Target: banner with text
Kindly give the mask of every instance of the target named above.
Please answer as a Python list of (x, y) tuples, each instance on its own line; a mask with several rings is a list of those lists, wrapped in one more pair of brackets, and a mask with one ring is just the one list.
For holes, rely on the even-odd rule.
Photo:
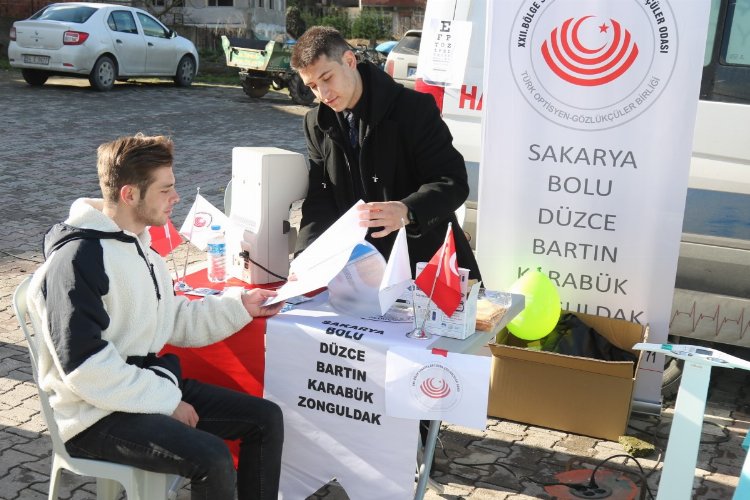
[(412, 498), (418, 436), (418, 421), (385, 416), (385, 388), (386, 354), (390, 344), (409, 341), (405, 336), (413, 324), (387, 323), (338, 316), (333, 312), (322, 312), (293, 310), (268, 320), (266, 338), (265, 397), (279, 404), (283, 411), (285, 423), (285, 440), (283, 453), (280, 498), (295, 500), (306, 498), (335, 477), (351, 499), (386, 500)]
[[(607, 3), (598, 0), (508, 0), (488, 3), (488, 38), (484, 80), (483, 144), (480, 175), (477, 253), (485, 284), (491, 289), (507, 289), (524, 271), (541, 266), (559, 289), (563, 309), (651, 324), (651, 342), (666, 340), (675, 279), (710, 1), (700, 0), (625, 0)], [(662, 356), (650, 356), (641, 362), (635, 398), (650, 402), (660, 402)]]

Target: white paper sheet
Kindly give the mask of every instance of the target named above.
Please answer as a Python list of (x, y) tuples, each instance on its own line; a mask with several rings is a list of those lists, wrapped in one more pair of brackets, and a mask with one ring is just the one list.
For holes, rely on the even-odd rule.
[(366, 317), (383, 316), (411, 284), (411, 271), (406, 240), (405, 228), (401, 227), (387, 262), (376, 248), (366, 240), (355, 246), (348, 262), (344, 267), (328, 284), (331, 303), (338, 312), (355, 317)]
[(326, 286), (347, 263), (353, 248), (365, 238), (367, 228), (359, 225), (360, 220), (358, 206), (365, 202), (359, 200), (327, 230), (321, 235), (294, 260), (290, 263), (290, 272), (295, 274), (297, 280), (289, 281), (278, 289), (278, 295), (266, 302), (267, 306), (294, 296), (304, 294)]
[(471, 37), (472, 25), (471, 21), (449, 20), (431, 18), (425, 19), (422, 36), (421, 49), (419, 55), (416, 75), (431, 83), (448, 87), (458, 87), (463, 83)]
[(393, 417), (432, 420), (440, 420), (482, 430), (486, 428), (491, 357), (444, 352), (436, 355), (428, 349), (403, 346), (392, 346), (388, 351), (386, 365), (386, 414)]

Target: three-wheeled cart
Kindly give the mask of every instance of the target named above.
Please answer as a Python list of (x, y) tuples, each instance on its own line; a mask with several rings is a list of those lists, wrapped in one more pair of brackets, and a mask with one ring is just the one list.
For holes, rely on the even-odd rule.
[(239, 76), (244, 91), (250, 98), (259, 98), (265, 95), (272, 86), (276, 91), (288, 87), (290, 96), (295, 103), (302, 105), (311, 105), (315, 98), (313, 92), (305, 85), (297, 72), (290, 67), (291, 51), (291, 45), (274, 41), (222, 36), (222, 45), (228, 66), (239, 68)]

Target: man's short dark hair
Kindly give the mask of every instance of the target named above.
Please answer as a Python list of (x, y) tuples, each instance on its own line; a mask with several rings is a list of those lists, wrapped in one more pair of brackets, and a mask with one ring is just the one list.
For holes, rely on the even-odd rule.
[(139, 133), (134, 136), (121, 137), (111, 142), (100, 145), (97, 151), (97, 165), (99, 181), (103, 196), (106, 201), (118, 203), (120, 189), (126, 185), (135, 185), (139, 188), (141, 200), (145, 197), (147, 188), (153, 181), (152, 172), (161, 167), (171, 167), (173, 163), (173, 143), (171, 139), (165, 136), (147, 136)]
[(344, 38), (336, 29), (326, 26), (315, 26), (310, 28), (299, 38), (294, 46), (291, 59), (291, 65), (293, 69), (298, 70), (303, 69), (315, 63), (319, 57), (324, 55), (330, 60), (341, 63), (343, 54), (351, 48)]

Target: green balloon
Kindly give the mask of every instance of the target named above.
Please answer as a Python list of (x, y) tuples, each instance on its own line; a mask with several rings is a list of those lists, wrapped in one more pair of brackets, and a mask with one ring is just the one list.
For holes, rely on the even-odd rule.
[(553, 330), (559, 320), (561, 310), (558, 290), (549, 278), (539, 270), (530, 270), (517, 280), (510, 288), (510, 292), (525, 295), (525, 309), (507, 324), (507, 328), (515, 336), (525, 340), (532, 341), (545, 337)]

